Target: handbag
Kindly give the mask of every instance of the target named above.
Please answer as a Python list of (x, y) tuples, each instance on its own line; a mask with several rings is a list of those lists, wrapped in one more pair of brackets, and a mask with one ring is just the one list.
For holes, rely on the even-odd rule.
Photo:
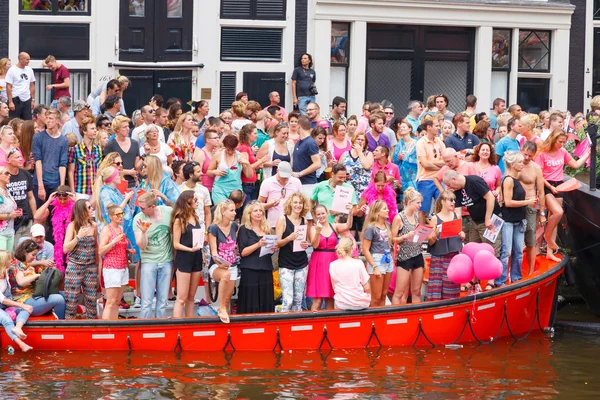
[(317, 94), (318, 96), (318, 91), (316, 86), (314, 84), (310, 86), (309, 89), (312, 95), (316, 96)]
[(63, 278), (62, 272), (56, 268), (50, 267), (43, 270), (36, 282), (33, 297), (36, 298), (43, 297), (46, 301), (50, 294), (59, 294), (59, 285)]

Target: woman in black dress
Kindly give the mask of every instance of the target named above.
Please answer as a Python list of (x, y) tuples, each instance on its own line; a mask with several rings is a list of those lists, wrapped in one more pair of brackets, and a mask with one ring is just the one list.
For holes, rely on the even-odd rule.
[(195, 307), (194, 298), (202, 272), (202, 254), (201, 249), (205, 243), (193, 243), (195, 229), (198, 237), (201, 232), (202, 226), (195, 211), (198, 206), (198, 201), (193, 191), (184, 191), (179, 197), (176, 202), (172, 216), (171, 223), (171, 230), (173, 233), (173, 241), (175, 252), (175, 260), (177, 283), (177, 297), (173, 311), (173, 317), (193, 316)]
[(242, 218), (242, 223), (238, 233), (238, 247), (242, 253), (240, 262), (241, 276), (239, 287), (238, 308), (238, 314), (251, 313), (274, 312), (274, 292), (272, 272), (273, 268), (271, 254), (260, 256), (261, 248), (267, 244), (264, 236), (270, 233), (271, 229), (265, 217), (265, 213), (262, 203), (253, 200), (245, 209)]

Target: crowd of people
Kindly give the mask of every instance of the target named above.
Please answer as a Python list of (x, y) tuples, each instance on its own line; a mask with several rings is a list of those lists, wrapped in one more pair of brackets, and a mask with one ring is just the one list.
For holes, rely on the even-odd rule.
[[(133, 307), (140, 307), (140, 318), (165, 318), (168, 299), (174, 300), (173, 317), (195, 316), (195, 295), (201, 280), (218, 284), (218, 317), (228, 324), (232, 297), (238, 281), (237, 313), (274, 312), (275, 304), (274, 285), (280, 283), (282, 312), (339, 308), (354, 310), (370, 307), (454, 298), (463, 290), (482, 290), (476, 280), (462, 286), (447, 279), (448, 264), (467, 242), (489, 242), (503, 265), (502, 275), (486, 286), (485, 291), (520, 280), (524, 249), (531, 274), (538, 252), (557, 262), (556, 230), (563, 213), (560, 186), (564, 166), (581, 167), (589, 157), (589, 150), (576, 160), (563, 148), (569, 138), (565, 112), (555, 111), (529, 114), (515, 104), (506, 109), (506, 100), (496, 99), (490, 113), (476, 113), (477, 98), (468, 95), (463, 113), (450, 113), (447, 95), (430, 95), (426, 104), (412, 100), (405, 111), (388, 101), (364, 102), (361, 115), (346, 116), (346, 99), (335, 96), (329, 113), (324, 116), (315, 100), (315, 78), (310, 55), (304, 54), (293, 76), (294, 111), (283, 108), (278, 92), (271, 92), (268, 105), (262, 105), (240, 92), (229, 109), (211, 117), (208, 101), (194, 101), (191, 112), (183, 112), (182, 100), (155, 95), (129, 118), (122, 100), (129, 81), (123, 75), (102, 84), (84, 100), (70, 100), (68, 71), (50, 55), (43, 64), (54, 72), (54, 102), (48, 106), (35, 103), (34, 79), (27, 53), (20, 53), (17, 65), (0, 59), (0, 86), (6, 85), (0, 109), (0, 319), (8, 334), (24, 351), (29, 349), (23, 327), (29, 317), (53, 311), (59, 319), (76, 317), (79, 303), (84, 302), (85, 318), (117, 319), (121, 308), (131, 307), (122, 298), (130, 278), (129, 266), (135, 266), (136, 295)], [(51, 278), (50, 269), (61, 272), (57, 293), (39, 296), (38, 287)], [(441, 234), (442, 225), (459, 219), (461, 228), (449, 237)], [(424, 290), (425, 257), (430, 258), (428, 282)], [(572, 129), (581, 129), (586, 120), (576, 115)], [(102, 316), (97, 315), (96, 302), (104, 302)], [(535, 236), (539, 227), (546, 227), (542, 239)], [(486, 232), (500, 230), (493, 241)], [(505, 222), (500, 229), (495, 222), (500, 217)]]

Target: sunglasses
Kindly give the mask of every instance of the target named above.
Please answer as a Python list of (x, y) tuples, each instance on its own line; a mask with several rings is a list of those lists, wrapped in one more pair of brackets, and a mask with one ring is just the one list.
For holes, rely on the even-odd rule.
[(118, 166), (122, 166), (124, 164), (121, 162), (113, 162), (114, 165)]
[(31, 252), (37, 250), (39, 250), (39, 246), (34, 242), (32, 242), (25, 248), (26, 252)]
[(68, 197), (69, 195), (68, 193), (62, 192), (57, 192), (56, 195), (58, 197)]
[(7, 176), (11, 174), (10, 173), (9, 171), (4, 171), (3, 174)]
[(103, 127), (110, 127), (111, 125), (111, 123), (109, 122), (105, 122), (101, 124)]
[(21, 151), (18, 149), (20, 148), (14, 147), (8, 152), (7, 157), (7, 158), (14, 154)]
[(386, 115), (394, 115), (394, 112), (385, 112)]
[[(124, 212), (121, 212), (113, 214), (115, 216), (123, 218), (125, 215), (125, 213)], [(90, 207), (91, 209), (91, 206)]]
[(155, 110), (153, 109), (151, 109), (146, 112), (150, 113), (155, 113)]

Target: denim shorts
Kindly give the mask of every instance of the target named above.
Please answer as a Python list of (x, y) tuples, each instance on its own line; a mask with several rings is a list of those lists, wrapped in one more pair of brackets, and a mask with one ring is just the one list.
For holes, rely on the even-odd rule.
[(417, 181), (416, 186), (417, 190), (422, 196), (422, 202), (420, 210), (426, 213), (429, 213), (431, 209), (432, 201), (435, 202), (440, 193), (433, 180), (420, 180), (422, 181)]
[[(391, 261), (391, 257), (388, 253), (389, 262), (382, 262), (383, 257), (384, 259), (385, 254), (381, 253), (374, 253), (372, 255), (374, 262), (381, 274), (392, 273), (394, 268), (393, 262)], [(373, 268), (370, 264), (367, 263), (367, 270), (368, 274), (372, 275), (374, 273)]]

